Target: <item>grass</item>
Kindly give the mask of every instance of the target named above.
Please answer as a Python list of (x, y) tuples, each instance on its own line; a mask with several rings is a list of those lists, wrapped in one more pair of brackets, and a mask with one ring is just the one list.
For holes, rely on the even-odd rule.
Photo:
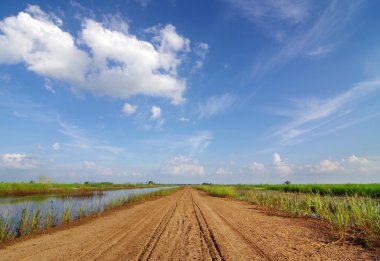
[(378, 203), (373, 198), (356, 195), (347, 195), (343, 197), (337, 197), (330, 194), (326, 195), (321, 195), (318, 193), (292, 193), (262, 189), (249, 188), (246, 186), (215, 186), (197, 186), (197, 188), (215, 196), (236, 198), (240, 200), (247, 201), (253, 204), (285, 212), (292, 216), (300, 216), (315, 217), (327, 221), (330, 225), (333, 231), (337, 233), (343, 243), (348, 235), (350, 238), (360, 242), (367, 246), (380, 243), (380, 212)]
[(287, 192), (308, 193), (313, 194), (317, 193), (321, 195), (334, 195), (338, 196), (355, 195), (363, 196), (380, 198), (380, 184), (291, 184), (287, 185), (283, 184), (284, 185), (240, 185), (239, 187), (242, 189), (263, 188), (266, 189), (279, 191), (283, 192)]
[(121, 197), (112, 199), (101, 204), (103, 205), (89, 207), (82, 205), (77, 209), (74, 218), (72, 218), (73, 208), (67, 201), (64, 205), (64, 208), (61, 214), (60, 218), (58, 218), (57, 210), (52, 207), (50, 208), (43, 214), (41, 210), (42, 209), (30, 210), (27, 203), (22, 209), (18, 218), (18, 220), (14, 220), (15, 218), (10, 215), (10, 212), (0, 214), (0, 243), (31, 234), (38, 233), (45, 229), (49, 229), (62, 223), (68, 223), (74, 220), (83, 218), (94, 215), (100, 215), (104, 212), (113, 209), (124, 206), (131, 203), (159, 196), (164, 196), (169, 195), (177, 191), (179, 188), (171, 188), (169, 189), (164, 189), (142, 194), (132, 194), (128, 196), (122, 195)]
[(149, 184), (137, 183), (116, 184), (108, 183), (100, 183), (78, 184), (70, 184), (50, 183), (46, 182), (42, 183), (28, 183), (18, 182), (20, 183), (12, 182), (0, 182), (0, 196), (11, 195), (24, 195), (37, 194), (60, 193), (68, 193), (66, 194), (75, 193), (83, 193), (87, 191), (102, 190), (128, 189), (139, 188), (147, 188), (163, 186), (168, 186), (166, 185)]

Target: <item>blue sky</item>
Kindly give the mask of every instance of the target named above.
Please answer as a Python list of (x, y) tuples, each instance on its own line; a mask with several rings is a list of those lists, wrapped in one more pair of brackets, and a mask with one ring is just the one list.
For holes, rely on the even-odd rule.
[(246, 0), (186, 1), (127, 0), (121, 1), (21, 1), (0, 4), (0, 181), (30, 181), (44, 175), (58, 182), (108, 181), (119, 182), (138, 182), (150, 180), (166, 183), (281, 183), (287, 180), (298, 183), (380, 182), (380, 31), (379, 4), (375, 1), (272, 1)]

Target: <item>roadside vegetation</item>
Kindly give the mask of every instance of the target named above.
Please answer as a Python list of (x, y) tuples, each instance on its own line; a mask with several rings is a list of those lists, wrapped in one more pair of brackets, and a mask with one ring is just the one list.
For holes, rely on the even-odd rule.
[(270, 190), (274, 190), (284, 192), (310, 193), (312, 194), (316, 193), (322, 195), (350, 196), (354, 195), (361, 196), (375, 197), (380, 198), (380, 184), (283, 184), (281, 185), (239, 185), (239, 187), (243, 189), (258, 188), (262, 188)]
[(17, 217), (12, 217), (9, 211), (6, 213), (0, 213), (0, 243), (2, 243), (13, 239), (31, 234), (35, 234), (63, 223), (68, 223), (75, 220), (79, 220), (87, 217), (97, 215), (99, 216), (106, 211), (124, 206), (131, 203), (159, 196), (164, 196), (169, 195), (177, 191), (178, 187), (174, 188), (164, 189), (142, 194), (132, 194), (128, 196), (124, 195), (101, 203), (97, 206), (91, 206), (91, 208), (85, 205), (81, 205), (76, 211), (76, 213), (73, 213), (73, 207), (67, 202), (65, 205), (61, 215), (56, 214), (60, 212), (52, 207), (45, 211), (39, 208), (38, 209), (30, 210), (27, 203), (21, 210), (20, 213)]
[(264, 186), (259, 187), (247, 185), (227, 186), (209, 185), (197, 186), (196, 187), (214, 196), (223, 197), (229, 197), (249, 202), (253, 204), (266, 207), (270, 209), (282, 211), (287, 213), (292, 216), (303, 216), (321, 219), (327, 221), (333, 231), (339, 235), (339, 241), (344, 243), (346, 239), (353, 240), (369, 247), (380, 245), (380, 204), (377, 199), (366, 196), (359, 196), (362, 194), (338, 194), (343, 196), (335, 196), (337, 194), (324, 192), (293, 193), (269, 190)]
[(28, 183), (20, 182), (16, 183), (0, 182), (0, 196), (20, 195), (43, 194), (57, 193), (68, 194), (78, 194), (85, 193), (90, 191), (99, 190), (111, 190), (122, 189), (145, 188), (150, 188), (162, 186), (169, 186), (167, 185), (160, 185), (152, 183), (137, 183), (115, 184), (108, 182), (97, 183), (93, 183), (87, 182), (83, 184), (66, 184), (52, 183), (47, 181), (39, 182), (32, 182)]

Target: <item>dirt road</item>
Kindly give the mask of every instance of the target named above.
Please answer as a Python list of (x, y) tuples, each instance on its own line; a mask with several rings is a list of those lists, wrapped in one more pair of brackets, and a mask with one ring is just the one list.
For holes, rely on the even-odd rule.
[(214, 198), (189, 187), (181, 190), (170, 196), (139, 204), (90, 221), (82, 225), (35, 237), (6, 247), (0, 250), (0, 260), (161, 260), (380, 260), (378, 252), (366, 250), (359, 246), (347, 245), (325, 244), (330, 241), (329, 230), (318, 220), (283, 217), (274, 215), (269, 215), (249, 204), (226, 199)]

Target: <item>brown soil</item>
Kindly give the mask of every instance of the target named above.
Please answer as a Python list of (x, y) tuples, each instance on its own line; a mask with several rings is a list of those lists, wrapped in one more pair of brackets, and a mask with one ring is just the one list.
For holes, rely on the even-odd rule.
[(359, 246), (348, 244), (331, 244), (330, 230), (321, 222), (311, 219), (292, 218), (274, 215), (269, 215), (264, 211), (249, 204), (228, 199), (215, 198), (191, 188), (185, 188), (170, 196), (164, 197), (133, 206), (96, 219), (91, 219), (85, 224), (38, 236), (9, 245), (0, 250), (0, 260), (160, 260), (380, 260), (380, 252), (376, 250), (369, 250)]

